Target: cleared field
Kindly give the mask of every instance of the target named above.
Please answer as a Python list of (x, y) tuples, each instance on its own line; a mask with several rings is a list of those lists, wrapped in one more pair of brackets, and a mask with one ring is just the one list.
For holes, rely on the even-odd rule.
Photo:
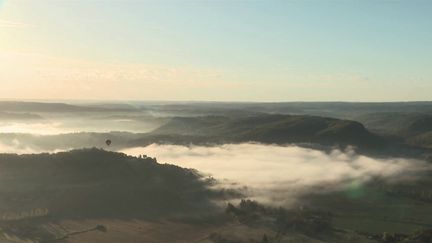
[(102, 225), (106, 227), (107, 231), (103, 232), (96, 230), (78, 234), (72, 235), (63, 240), (55, 242), (74, 243), (112, 243), (125, 242), (132, 243), (137, 242), (162, 243), (171, 242), (175, 243), (198, 242), (214, 232), (221, 230), (221, 227), (217, 226), (189, 224), (180, 222), (166, 221), (121, 220), (119, 219), (90, 219), (88, 220), (67, 220), (52, 224), (46, 224), (44, 227), (59, 238), (68, 233), (83, 231), (93, 228), (97, 225)]

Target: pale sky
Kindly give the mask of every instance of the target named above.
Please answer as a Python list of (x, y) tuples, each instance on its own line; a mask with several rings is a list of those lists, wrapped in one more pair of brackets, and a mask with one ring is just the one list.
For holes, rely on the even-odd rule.
[(274, 1), (268, 0), (71, 0), (0, 0), (0, 99), (171, 100), (254, 101), (393, 101), (432, 100), (432, 1), (410, 0), (403, 1), (333, 0)]

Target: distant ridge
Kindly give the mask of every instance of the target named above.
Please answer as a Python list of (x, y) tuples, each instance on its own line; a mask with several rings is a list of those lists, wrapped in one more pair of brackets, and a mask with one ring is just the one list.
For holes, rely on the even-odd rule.
[(382, 142), (379, 137), (371, 133), (359, 122), (314, 116), (286, 115), (261, 115), (242, 118), (230, 118), (213, 116), (203, 117), (178, 117), (174, 118), (169, 122), (152, 132), (151, 135), (184, 135), (206, 137), (211, 141), (223, 140), (226, 142), (238, 142), (253, 141), (267, 143), (305, 143), (303, 142), (331, 144), (373, 146)]
[(56, 112), (60, 113), (67, 112), (92, 112), (115, 111), (119, 111), (130, 110), (130, 108), (120, 107), (114, 106), (116, 107), (108, 107), (100, 106), (94, 105), (96, 106), (84, 105), (74, 105), (63, 103), (56, 103), (34, 102), (8, 101), (0, 101), (0, 111), (19, 112)]

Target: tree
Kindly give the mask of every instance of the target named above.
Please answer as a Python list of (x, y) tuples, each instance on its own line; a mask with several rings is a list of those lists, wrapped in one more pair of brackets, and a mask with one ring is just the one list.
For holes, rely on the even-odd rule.
[(262, 243), (268, 243), (269, 242), (268, 238), (266, 234), (263, 235)]

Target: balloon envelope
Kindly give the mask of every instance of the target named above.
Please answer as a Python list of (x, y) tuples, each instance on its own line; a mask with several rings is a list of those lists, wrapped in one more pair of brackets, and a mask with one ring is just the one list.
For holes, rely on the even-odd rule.
[(108, 139), (107, 141), (106, 139), (106, 143), (109, 147), (111, 145), (112, 141)]

